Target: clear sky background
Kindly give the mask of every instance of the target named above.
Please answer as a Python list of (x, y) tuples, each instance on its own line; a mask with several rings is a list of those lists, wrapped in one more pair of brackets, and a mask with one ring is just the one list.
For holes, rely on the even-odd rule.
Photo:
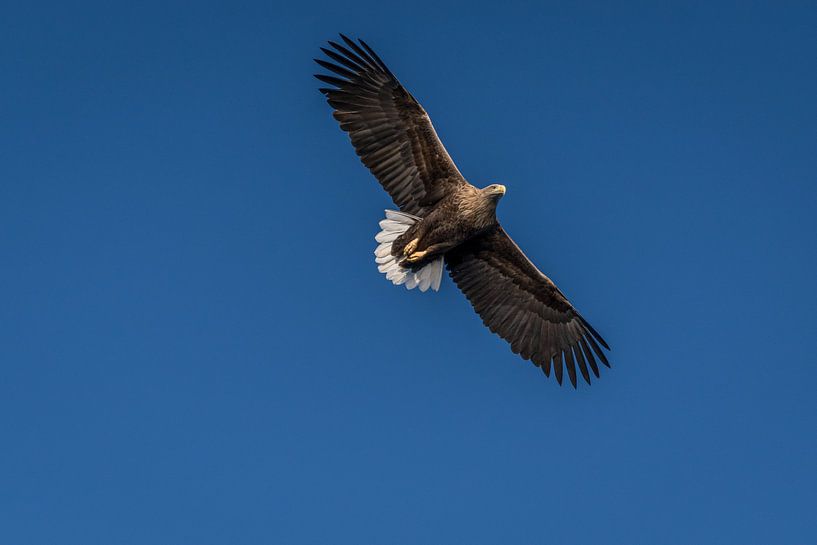
[[(817, 7), (813, 2), (577, 4), (317, 3), (98, 3), (6, 6), (0, 27), (0, 542), (11, 544), (280, 544), (443, 543), (811, 544), (817, 542), (817, 286)], [(372, 254), (377, 224), (390, 201), (356, 157), (312, 79), (317, 48), (340, 31), (365, 38), (427, 109), (451, 154), (471, 183), (509, 186), (498, 213), (509, 233), (611, 343), (613, 367), (590, 387), (560, 387), (490, 333), (447, 277), (437, 295), (395, 288), (377, 272)]]

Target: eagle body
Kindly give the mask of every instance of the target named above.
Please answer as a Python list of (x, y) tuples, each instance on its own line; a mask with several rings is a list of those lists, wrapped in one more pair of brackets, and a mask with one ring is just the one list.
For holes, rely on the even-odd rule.
[(439, 289), (443, 267), (488, 328), (508, 342), (513, 352), (536, 365), (549, 377), (552, 371), (560, 385), (565, 371), (575, 389), (578, 371), (589, 385), (591, 374), (600, 377), (598, 362), (610, 367), (604, 349), (610, 348), (598, 332), (582, 317), (556, 285), (533, 264), (502, 228), (496, 217), (497, 203), (505, 193), (505, 186), (496, 184), (480, 189), (467, 182), (445, 149), (422, 106), (403, 86), (376, 53), (363, 40), (354, 41), (342, 35), (342, 43), (332, 41), (322, 51), (331, 60), (315, 59), (318, 64), (333, 74), (315, 74), (327, 87), (321, 88), (342, 130), (347, 133), (358, 156), (393, 200), (399, 211), (387, 210), (376, 239), (379, 245), (374, 252), (378, 268), (393, 283), (422, 291)]
[(407, 244), (413, 240), (417, 241), (413, 252), (424, 252), (423, 256), (411, 265), (416, 267), (428, 262), (437, 256), (445, 253), (472, 238), (480, 235), (497, 224), (496, 207), (498, 200), (497, 193), (478, 189), (469, 184), (461, 184), (457, 189), (430, 208), (426, 215), (396, 239), (392, 246), (392, 255), (396, 256), (404, 253)]

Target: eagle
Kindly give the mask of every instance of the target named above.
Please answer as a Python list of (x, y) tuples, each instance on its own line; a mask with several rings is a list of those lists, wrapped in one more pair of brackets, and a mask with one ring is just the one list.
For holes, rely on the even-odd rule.
[(426, 111), (398, 80), (373, 49), (360, 39), (356, 42), (342, 34), (339, 41), (328, 41), (329, 47), (320, 47), (328, 59), (313, 59), (332, 74), (315, 74), (316, 78), (330, 87), (321, 88), (341, 129), (347, 133), (358, 156), (392, 198), (399, 210), (386, 210), (376, 240), (375, 258), (379, 271), (396, 285), (438, 291), (444, 267), (489, 329), (509, 343), (512, 351), (537, 366), (549, 377), (552, 370), (560, 386), (565, 368), (573, 388), (577, 385), (576, 365), (586, 383), (591, 384), (590, 372), (599, 377), (597, 359), (608, 368), (610, 364), (601, 347), (610, 348), (598, 332), (582, 317), (556, 285), (528, 259), (497, 221), (496, 208), (507, 187), (494, 183), (481, 189), (470, 184), (459, 171), (438, 136)]

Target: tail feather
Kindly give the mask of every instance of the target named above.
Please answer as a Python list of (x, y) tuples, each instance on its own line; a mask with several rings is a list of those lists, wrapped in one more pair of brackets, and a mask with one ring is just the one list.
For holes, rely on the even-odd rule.
[(417, 270), (402, 265), (404, 257), (390, 255), (393, 242), (410, 227), (416, 223), (420, 218), (401, 212), (386, 210), (386, 218), (380, 221), (381, 231), (374, 237), (379, 244), (374, 252), (379, 271), (385, 274), (387, 279), (396, 285), (405, 285), (408, 290), (419, 287), (420, 291), (424, 292), (431, 288), (435, 291), (439, 290), (441, 282), (443, 267), (443, 257), (441, 256)]

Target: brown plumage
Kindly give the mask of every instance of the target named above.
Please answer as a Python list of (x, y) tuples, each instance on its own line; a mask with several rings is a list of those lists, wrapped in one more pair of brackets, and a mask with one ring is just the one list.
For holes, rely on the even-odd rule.
[(577, 383), (576, 364), (585, 382), (590, 383), (590, 373), (600, 376), (596, 358), (610, 367), (601, 346), (610, 349), (605, 341), (575, 309), (553, 282), (537, 269), (501, 227), (496, 218), (496, 205), (505, 192), (504, 186), (494, 185), (479, 190), (467, 182), (453, 162), (438, 137), (426, 112), (367, 44), (361, 40), (357, 43), (342, 35), (343, 45), (330, 41), (332, 49), (320, 48), (333, 62), (316, 59), (317, 63), (336, 75), (317, 74), (318, 79), (333, 87), (320, 89), (326, 96), (342, 129), (348, 133), (358, 155), (402, 211), (415, 217), (399, 227), (402, 233), (385, 239), (386, 248), (394, 257), (380, 257), (378, 262), (389, 261), (388, 267), (418, 270), (443, 256), (450, 275), (489, 329), (510, 343), (512, 350), (541, 368), (548, 377), (552, 368), (558, 382), (562, 383), (564, 367), (573, 386)]

